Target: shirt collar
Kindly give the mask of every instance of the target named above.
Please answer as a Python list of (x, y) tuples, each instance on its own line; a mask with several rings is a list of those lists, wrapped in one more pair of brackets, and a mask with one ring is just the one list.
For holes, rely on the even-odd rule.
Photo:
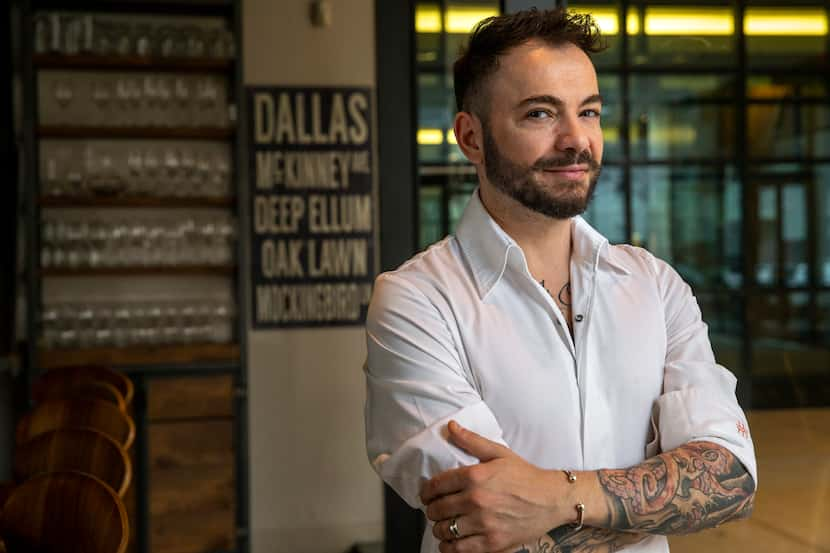
[[(511, 255), (517, 266), (528, 272), (523, 252), (517, 243), (494, 221), (481, 202), (478, 189), (475, 189), (457, 227), (456, 236), (468, 262), (480, 296), (485, 298), (502, 277), (511, 262)], [(579, 215), (572, 219), (572, 238), (573, 242), (572, 263), (578, 263), (590, 270), (610, 270), (623, 275), (630, 274), (629, 270), (611, 255), (607, 239), (590, 225)]]

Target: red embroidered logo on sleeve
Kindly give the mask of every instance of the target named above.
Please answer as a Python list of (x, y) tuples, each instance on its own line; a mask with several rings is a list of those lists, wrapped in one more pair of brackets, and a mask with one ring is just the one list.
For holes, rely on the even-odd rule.
[(748, 430), (746, 426), (740, 421), (738, 421), (736, 425), (738, 433), (744, 437), (746, 439), (748, 439)]

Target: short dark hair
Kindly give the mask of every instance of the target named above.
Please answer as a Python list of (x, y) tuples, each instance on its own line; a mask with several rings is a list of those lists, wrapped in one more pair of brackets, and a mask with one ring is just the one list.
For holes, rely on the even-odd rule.
[(562, 8), (541, 11), (535, 8), (528, 10), (486, 18), (478, 23), (471, 33), (467, 46), (462, 49), (453, 67), (455, 99), (458, 111), (474, 112), (481, 118), (487, 118), (483, 102), (485, 81), (499, 68), (499, 58), (512, 48), (534, 39), (538, 39), (552, 46), (575, 45), (588, 54), (600, 52), (606, 48), (597, 25), (590, 15), (570, 12)]

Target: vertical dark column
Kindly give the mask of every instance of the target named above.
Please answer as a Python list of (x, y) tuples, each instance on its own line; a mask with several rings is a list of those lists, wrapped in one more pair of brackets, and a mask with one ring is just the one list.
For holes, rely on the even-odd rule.
[(737, 387), (737, 395), (739, 402), (744, 409), (751, 408), (752, 404), (753, 322), (751, 308), (755, 287), (754, 271), (756, 262), (758, 221), (757, 216), (757, 191), (749, 179), (748, 147), (746, 130), (747, 126), (747, 95), (746, 80), (748, 75), (746, 45), (746, 41), (743, 28), (745, 1), (737, 0), (733, 6), (735, 13), (736, 46), (739, 60), (736, 87), (736, 96), (738, 103), (735, 110), (735, 120), (736, 158), (739, 182), (741, 183), (742, 229), (742, 257), (741, 261), (743, 272), (741, 301), (742, 325), (741, 358), (742, 374)]
[[(414, 1), (390, 2), (378, 0), (376, 4), (376, 25), (377, 157), (380, 223), (380, 247), (381, 267), (384, 271), (395, 268), (412, 255), (417, 246), (416, 158), (417, 106), (415, 72), (414, 32)], [(385, 520), (385, 552), (390, 553), (415, 553), (419, 551), (425, 522), (421, 512), (410, 508), (390, 487), (384, 487)]]
[(248, 140), (248, 118), (244, 85), (243, 62), (244, 58), (243, 43), (243, 9), (242, 0), (234, 0), (229, 27), (233, 32), (236, 45), (235, 62), (232, 75), (233, 103), (236, 109), (236, 130), (233, 143), (233, 163), (235, 179), (234, 188), (237, 200), (236, 208), (239, 225), (237, 252), (238, 264), (236, 278), (237, 340), (240, 346), (240, 357), (238, 367), (234, 374), (234, 439), (236, 503), (235, 507), (236, 553), (247, 553), (251, 550), (250, 531), (250, 471), (248, 401), (248, 331), (250, 287), (250, 243), (252, 220), (250, 210), (249, 169), (247, 164)]
[(8, 268), (0, 272), (0, 305), (2, 309), (0, 316), (0, 354), (6, 355), (14, 350), (14, 331), (17, 271), (16, 266), (17, 238), (18, 169), (13, 120), (13, 69), (11, 19), (12, 4), (7, 4), (0, 12), (0, 37), (0, 64), (2, 64), (2, 91), (0, 97), (0, 158), (4, 172), (4, 184), (0, 203), (2, 226), (0, 234), (4, 243), (0, 251), (0, 266)]
[(14, 390), (15, 383), (12, 377), (11, 353), (15, 352), (15, 306), (17, 295), (17, 253), (18, 189), (19, 173), (13, 121), (14, 109), (14, 57), (12, 14), (13, 6), (10, 2), (0, 13), (0, 37), (0, 63), (3, 76), (0, 96), (0, 166), (4, 168), (5, 185), (0, 203), (2, 226), (0, 233), (4, 243), (0, 250), (0, 266), (7, 268), (0, 272), (0, 305), (2, 309), (0, 316), (0, 381), (0, 451), (8, 452), (0, 458), (0, 480), (9, 480), (11, 476), (11, 466), (14, 437), (15, 404), (20, 401), (21, 390)]
[(417, 127), (414, 39), (414, 1), (388, 2), (376, 1), (377, 127), (381, 266), (383, 270), (394, 268), (411, 256), (417, 245), (415, 140)]

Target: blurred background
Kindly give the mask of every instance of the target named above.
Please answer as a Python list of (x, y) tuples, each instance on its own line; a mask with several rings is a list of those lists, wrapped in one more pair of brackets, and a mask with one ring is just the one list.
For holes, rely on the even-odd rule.
[[(472, 27), (484, 17), (531, 7), (564, 7), (594, 16), (610, 48), (594, 57), (604, 103), (602, 120), (605, 148), (603, 172), (586, 218), (613, 242), (640, 245), (672, 264), (695, 290), (718, 362), (737, 374), (739, 402), (747, 410), (759, 460), (760, 487), (753, 519), (671, 541), (673, 553), (729, 550), (826, 553), (830, 550), (830, 309), (830, 2), (825, 0), (571, 1), (487, 0), (14, 0), (0, 11), (5, 40), (0, 41), (0, 152), (6, 180), (2, 188), (0, 306), (0, 505), (9, 493), (40, 489), (33, 474), (54, 469), (65, 449), (77, 469), (81, 452), (111, 449), (117, 461), (92, 460), (104, 471), (128, 522), (118, 525), (126, 550), (140, 552), (416, 553), (424, 518), (383, 487), (365, 458), (363, 421), (365, 339), (362, 326), (262, 329), (252, 324), (252, 140), (246, 94), (250, 87), (363, 87), (371, 91), (374, 245), (380, 270), (388, 270), (453, 231), (477, 182), (453, 138), (452, 64)], [(62, 433), (58, 427), (96, 412), (107, 437)], [(70, 409), (80, 393), (111, 405)], [(0, 539), (15, 515), (0, 510)], [(77, 500), (56, 511), (76, 513)]]

